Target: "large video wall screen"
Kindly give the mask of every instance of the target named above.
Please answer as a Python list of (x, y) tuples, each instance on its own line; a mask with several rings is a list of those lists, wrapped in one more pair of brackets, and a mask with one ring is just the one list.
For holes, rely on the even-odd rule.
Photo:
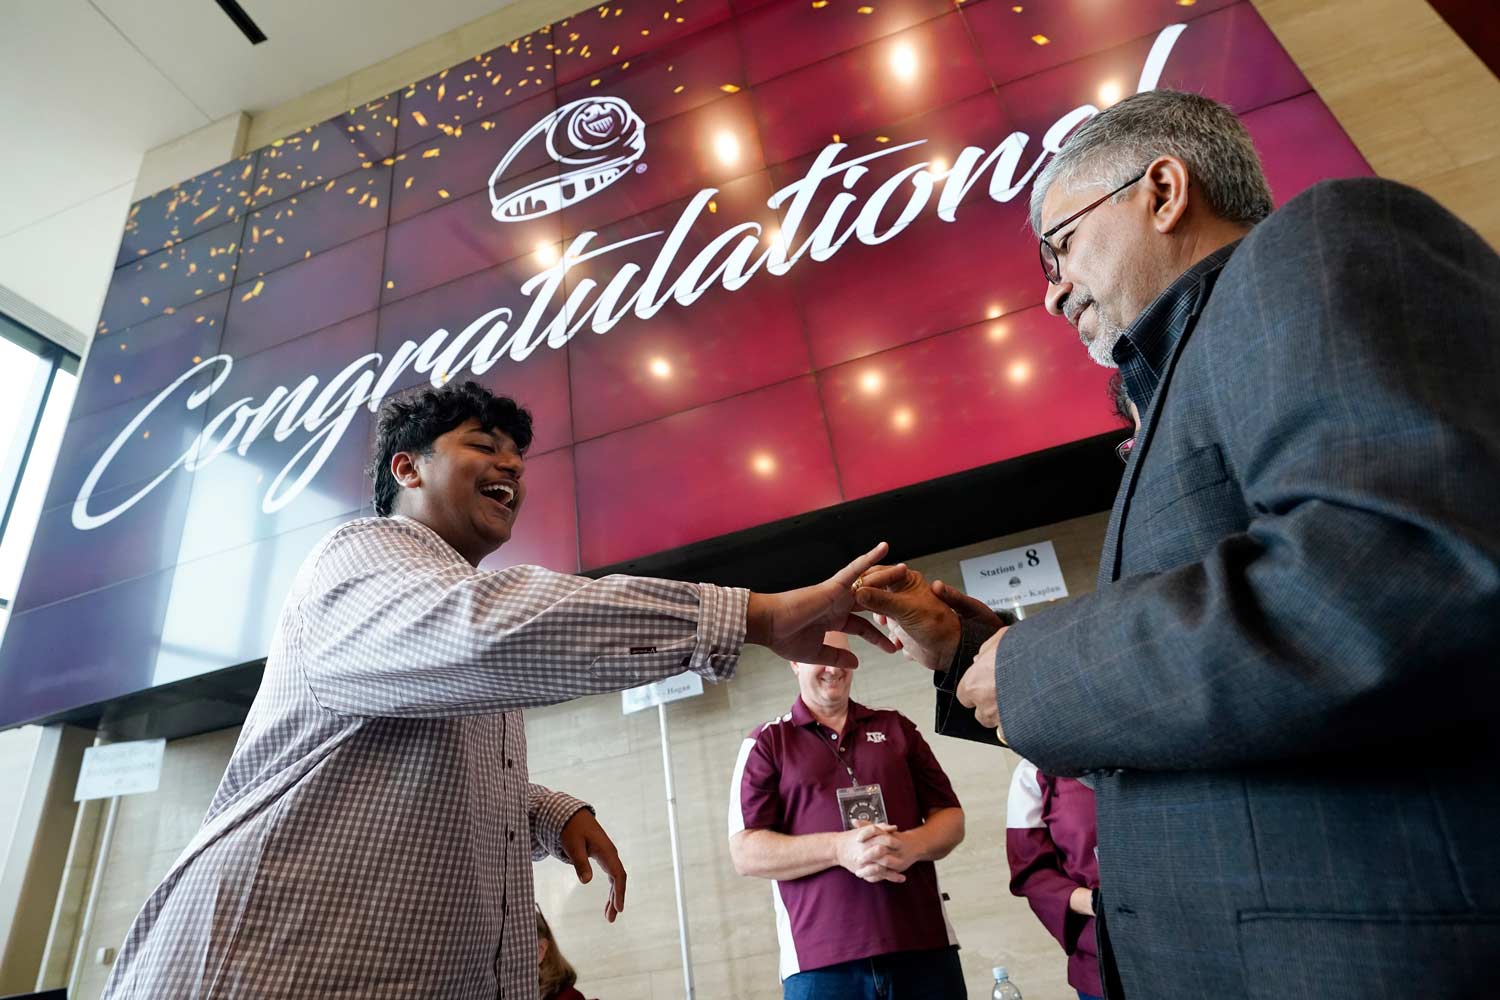
[(320, 535), (369, 509), (365, 466), (379, 398), (419, 384), (469, 377), (522, 400), (536, 416), (528, 501), (514, 539), (489, 564), (537, 563), (568, 572), (598, 568), (1089, 437), (1115, 427), (1103, 382), (1066, 325), (1048, 316), (1025, 205), (1035, 171), (1070, 128), (1125, 95), (1156, 84), (1205, 92), (1244, 114), (1281, 201), (1319, 179), (1370, 171), (1250, 4), (1192, 0), (1002, 2), (985, 0), (658, 0), (594, 8), (249, 154), (134, 206), (0, 659), (0, 726), (43, 717), (264, 656), (291, 574)]

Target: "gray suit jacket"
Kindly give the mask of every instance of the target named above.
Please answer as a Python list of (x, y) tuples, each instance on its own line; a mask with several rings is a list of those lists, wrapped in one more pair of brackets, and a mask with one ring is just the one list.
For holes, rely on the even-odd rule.
[(1236, 249), (1151, 399), (1109, 523), (1097, 592), (1015, 625), (998, 648), (997, 678), (1002, 719), (1011, 746), (1048, 773), (1096, 778), (1103, 907), (1113, 954), (1128, 998), (1474, 996), (1491, 993), (1500, 951), (1500, 342), (1500, 259), (1477, 235), (1427, 197), (1391, 181), (1357, 180), (1318, 184), (1264, 221)]

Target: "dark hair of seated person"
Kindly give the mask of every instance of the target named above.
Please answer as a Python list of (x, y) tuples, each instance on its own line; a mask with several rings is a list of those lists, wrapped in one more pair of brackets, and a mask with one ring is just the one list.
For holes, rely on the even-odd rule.
[(538, 906), (536, 910), (537, 931), (539, 950), (539, 992), (542, 1000), (571, 1000), (582, 996), (575, 988), (578, 974), (559, 949), (546, 918)]

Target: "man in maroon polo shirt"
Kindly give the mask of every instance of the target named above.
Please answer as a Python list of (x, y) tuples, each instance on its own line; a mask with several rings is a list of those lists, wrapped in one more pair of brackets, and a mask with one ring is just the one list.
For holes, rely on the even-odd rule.
[[(946, 1000), (966, 997), (956, 938), (946, 916), (933, 862), (946, 856), (964, 837), (964, 815), (950, 782), (914, 724), (896, 711), (869, 709), (850, 700), (851, 670), (792, 662), (800, 693), (789, 713), (753, 730), (741, 746), (732, 781), (729, 824), (731, 854), (738, 873), (771, 879), (781, 953), (780, 970), (785, 1000)], [(845, 644), (843, 635), (829, 634), (828, 643)]]

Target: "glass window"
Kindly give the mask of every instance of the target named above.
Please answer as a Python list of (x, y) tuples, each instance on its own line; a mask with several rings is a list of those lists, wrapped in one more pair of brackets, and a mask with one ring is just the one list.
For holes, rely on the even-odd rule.
[(76, 388), (77, 358), (0, 314), (0, 636), (5, 627), (35, 529)]

